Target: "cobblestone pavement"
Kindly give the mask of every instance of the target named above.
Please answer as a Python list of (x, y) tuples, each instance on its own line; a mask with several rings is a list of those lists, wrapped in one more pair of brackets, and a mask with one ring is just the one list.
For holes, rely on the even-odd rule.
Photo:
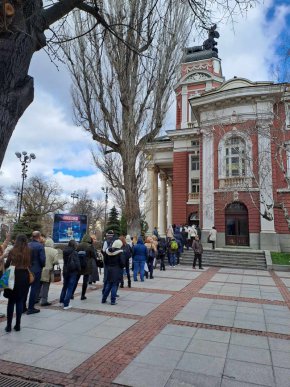
[[(0, 374), (13, 376), (28, 381), (45, 383), (56, 386), (87, 387), (100, 386), (175, 387), (179, 386), (214, 387), (246, 387), (263, 386), (290, 387), (290, 284), (289, 273), (220, 268), (208, 268), (203, 271), (180, 266), (163, 272), (155, 270), (155, 279), (143, 282), (133, 282), (133, 288), (119, 289), (118, 305), (101, 304), (101, 284), (88, 291), (86, 300), (82, 302), (76, 294), (72, 309), (65, 311), (56, 306), (62, 284), (52, 284), (50, 298), (55, 301), (51, 307), (43, 308), (39, 314), (23, 316), (21, 332), (4, 333), (5, 319), (0, 319)], [(0, 312), (5, 312), (6, 300), (0, 297)]]

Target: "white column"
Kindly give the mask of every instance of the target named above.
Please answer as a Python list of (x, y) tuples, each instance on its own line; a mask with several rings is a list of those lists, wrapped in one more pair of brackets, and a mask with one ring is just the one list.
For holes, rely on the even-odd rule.
[(259, 164), (258, 162), (259, 170), (260, 206), (261, 215), (266, 211), (273, 220), (270, 221), (261, 216), (261, 232), (275, 232), (274, 219), (273, 202), (274, 204), (273, 195), (272, 170), (271, 151), (271, 142), (270, 138), (271, 136), (270, 129), (269, 125), (265, 124), (266, 125), (260, 125), (258, 129), (258, 149), (259, 157), (258, 155)]
[(203, 199), (202, 207), (203, 227), (203, 231), (210, 231), (214, 223), (214, 169), (213, 146), (213, 134), (209, 131), (204, 131), (202, 139), (203, 143), (203, 151), (202, 155), (203, 161), (203, 171), (202, 169), (203, 177), (202, 187)]
[(167, 196), (168, 200), (167, 219), (167, 223), (166, 230), (169, 225), (172, 225), (172, 181), (170, 178), (167, 180), (168, 186)]
[(188, 122), (187, 118), (188, 106), (188, 101), (187, 88), (188, 87), (184, 86), (182, 88), (182, 94), (181, 115), (181, 129), (187, 128)]
[(147, 231), (152, 232), (153, 232), (153, 228), (156, 227), (158, 227), (158, 170), (159, 170), (157, 166), (155, 166), (153, 170), (153, 182), (152, 186), (153, 186), (152, 200), (153, 220), (153, 225), (152, 229), (150, 229)]
[(148, 233), (151, 233), (154, 227), (153, 208), (153, 191), (154, 171), (154, 165), (150, 165), (147, 169), (147, 182), (146, 197), (146, 201), (145, 205), (146, 210), (145, 211), (146, 221), (148, 225)]
[(162, 173), (161, 172), (159, 176), (161, 181), (160, 188), (160, 223), (159, 221), (160, 226), (159, 233), (164, 236), (166, 232), (166, 221), (167, 197), (166, 193), (167, 189), (167, 178), (166, 174)]

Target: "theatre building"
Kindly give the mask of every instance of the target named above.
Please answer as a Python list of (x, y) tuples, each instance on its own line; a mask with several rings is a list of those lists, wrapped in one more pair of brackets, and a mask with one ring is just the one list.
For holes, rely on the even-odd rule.
[(187, 48), (178, 72), (179, 80), (175, 87), (176, 101), (176, 127), (172, 130), (167, 130), (166, 135), (158, 138), (147, 146), (146, 154), (150, 161), (147, 176), (146, 219), (151, 233), (154, 226), (158, 226), (160, 234), (164, 235), (169, 225), (199, 224), (202, 230), (202, 240), (206, 240), (209, 230), (215, 225), (218, 234), (217, 247), (231, 246), (276, 251), (290, 251), (290, 113), (290, 85), (270, 82), (255, 82), (237, 77), (226, 81), (222, 74), (222, 66), (216, 49), (206, 49), (202, 46)]

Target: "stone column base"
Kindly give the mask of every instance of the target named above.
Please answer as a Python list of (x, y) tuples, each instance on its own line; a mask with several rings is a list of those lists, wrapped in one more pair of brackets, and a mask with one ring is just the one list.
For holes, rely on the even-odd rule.
[(276, 232), (261, 232), (260, 235), (260, 249), (262, 250), (266, 250), (280, 252), (280, 248), (279, 237)]

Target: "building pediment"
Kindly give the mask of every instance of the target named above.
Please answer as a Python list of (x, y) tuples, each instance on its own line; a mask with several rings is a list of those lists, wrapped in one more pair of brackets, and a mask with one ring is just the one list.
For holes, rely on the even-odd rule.
[(271, 85), (274, 83), (272, 82), (253, 82), (245, 78), (235, 78), (231, 79), (222, 84), (220, 87), (216, 88), (216, 91), (224, 91), (229, 90), (246, 87), (254, 87), (264, 85)]

